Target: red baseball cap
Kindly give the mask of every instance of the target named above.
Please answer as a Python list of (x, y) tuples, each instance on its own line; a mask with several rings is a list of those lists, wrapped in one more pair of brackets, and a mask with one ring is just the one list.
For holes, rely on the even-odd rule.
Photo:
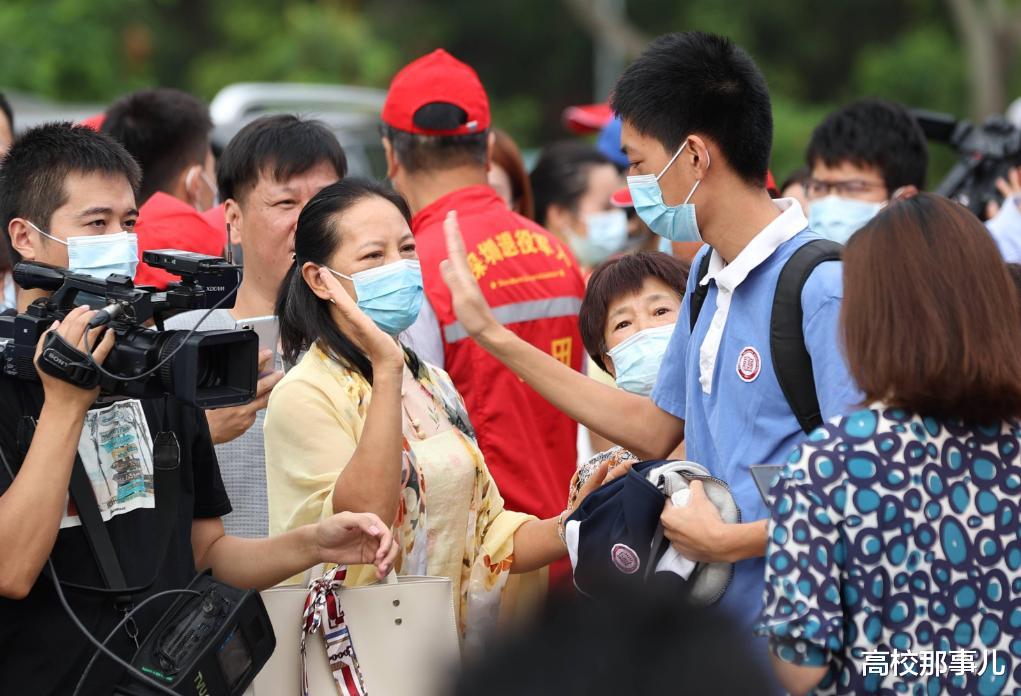
[(624, 186), (613, 193), (610, 198), (611, 204), (618, 208), (630, 208), (634, 207), (633, 201), (629, 187)]
[[(458, 60), (442, 49), (437, 49), (431, 53), (413, 61), (399, 71), (392, 81), (381, 114), (382, 120), (390, 126), (399, 130), (422, 135), (466, 135), (486, 131), (491, 123), (488, 97), (474, 69)], [(430, 109), (431, 105), (446, 105), (455, 109)]]
[(105, 112), (101, 112), (80, 121), (79, 125), (85, 126), (96, 131), (100, 131), (105, 120)]
[(568, 129), (575, 133), (582, 134), (597, 132), (606, 126), (613, 117), (613, 113), (608, 103), (571, 106), (566, 108), (563, 113), (563, 120)]

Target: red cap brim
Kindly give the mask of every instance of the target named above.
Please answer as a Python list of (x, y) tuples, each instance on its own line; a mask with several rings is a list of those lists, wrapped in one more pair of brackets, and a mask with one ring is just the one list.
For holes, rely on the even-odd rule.
[(629, 187), (625, 186), (612, 194), (611, 199), (611, 203), (618, 208), (630, 208), (634, 207)]
[(563, 119), (567, 128), (576, 134), (587, 134), (599, 131), (614, 117), (608, 103), (572, 106), (565, 109), (563, 113)]

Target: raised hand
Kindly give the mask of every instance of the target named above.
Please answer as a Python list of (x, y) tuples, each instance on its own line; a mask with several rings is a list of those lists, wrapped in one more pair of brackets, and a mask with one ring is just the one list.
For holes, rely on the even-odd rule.
[(477, 337), (491, 327), (499, 326), (468, 264), (462, 236), (457, 221), (456, 211), (450, 211), (444, 222), (444, 231), (447, 248), (448, 258), (441, 262), (440, 269), (444, 281), (451, 293), (452, 305), (459, 322), (471, 336)]
[(340, 330), (362, 348), (372, 363), (374, 370), (389, 366), (398, 370), (403, 370), (404, 358), (403, 351), (395, 338), (385, 333), (365, 313), (360, 310), (356, 303), (344, 288), (327, 268), (319, 268), (319, 275), (327, 290), (337, 310), (334, 314), (338, 321)]

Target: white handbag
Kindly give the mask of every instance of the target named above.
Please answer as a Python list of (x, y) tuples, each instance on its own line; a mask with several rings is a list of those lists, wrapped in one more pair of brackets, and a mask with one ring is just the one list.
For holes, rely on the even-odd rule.
[[(392, 572), (383, 582), (367, 586), (341, 588), (337, 591), (361, 677), (361, 684), (367, 696), (430, 696), (448, 691), (459, 664), (460, 656), (451, 582), (447, 577), (399, 576)], [(308, 587), (301, 585), (276, 587), (259, 593), (271, 620), (276, 638), (276, 649), (247, 692), (251, 696), (301, 696), (303, 690), (301, 644)], [(335, 696), (341, 692), (331, 670), (323, 634), (323, 629), (305, 638), (305, 658), (309, 696)]]

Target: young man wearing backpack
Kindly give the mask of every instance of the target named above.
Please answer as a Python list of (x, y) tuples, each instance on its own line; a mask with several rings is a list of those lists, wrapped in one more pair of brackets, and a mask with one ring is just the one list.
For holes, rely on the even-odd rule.
[[(847, 411), (860, 398), (842, 359), (837, 330), (841, 298), (841, 266), (828, 242), (810, 231), (800, 207), (787, 200), (772, 201), (764, 186), (772, 139), (772, 114), (765, 80), (749, 56), (723, 37), (689, 32), (660, 36), (620, 78), (610, 105), (623, 119), (622, 146), (630, 161), (629, 185), (638, 213), (656, 233), (674, 241), (705, 241), (707, 245), (694, 260), (681, 312), (650, 399), (594, 382), (516, 339), (492, 318), (466, 264), (454, 215), (446, 222), (450, 258), (442, 268), (460, 322), (477, 341), (561, 410), (596, 432), (649, 460), (664, 457), (686, 439), (687, 456), (729, 484), (745, 522), (725, 525), (697, 482), (692, 485), (691, 503), (682, 508), (666, 504), (661, 521), (676, 550), (694, 561), (735, 561), (735, 576), (719, 605), (750, 631), (761, 610), (767, 512), (748, 469), (751, 464), (782, 463), (813, 425)], [(778, 308), (773, 304), (781, 272), (796, 253), (810, 244), (788, 271)], [(691, 303), (696, 296), (703, 297), (696, 317)], [(787, 366), (778, 379), (777, 361)]]

